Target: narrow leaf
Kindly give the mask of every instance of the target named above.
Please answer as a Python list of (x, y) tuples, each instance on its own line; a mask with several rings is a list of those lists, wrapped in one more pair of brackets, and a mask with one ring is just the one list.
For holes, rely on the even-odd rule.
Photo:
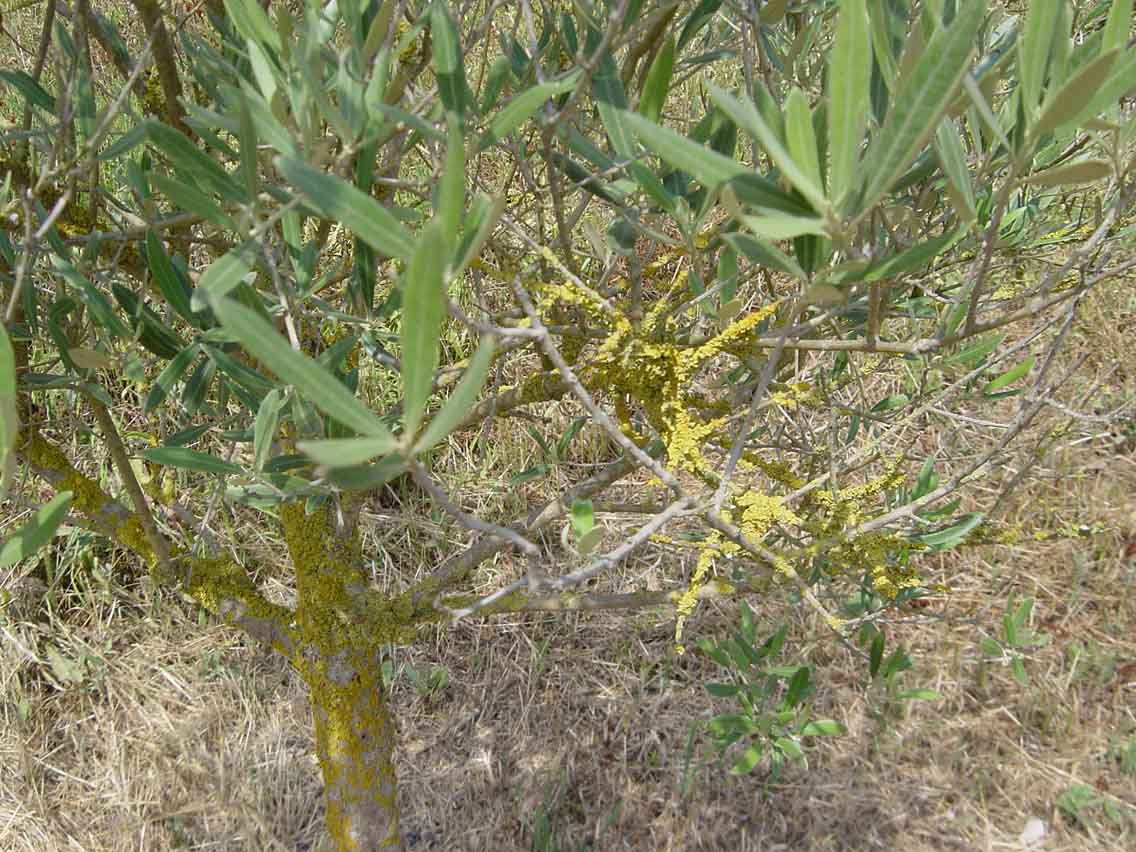
[(408, 259), (414, 252), (414, 241), (409, 233), (393, 214), (375, 199), (338, 177), (314, 168), (298, 158), (280, 156), (275, 159), (276, 166), (282, 175), (296, 187), (323, 216), (342, 223), (361, 239), (378, 251), (397, 259)]
[(812, 184), (819, 188), (823, 185), (816, 135), (807, 96), (799, 87), (794, 87), (788, 96), (785, 107), (785, 130), (789, 153), (794, 161)]
[(0, 79), (18, 90), (30, 104), (37, 106), (53, 114), (56, 112), (56, 99), (42, 88), (36, 80), (24, 71), (5, 69), (0, 69)]
[(762, 266), (781, 270), (801, 280), (806, 280), (807, 276), (795, 260), (772, 245), (744, 234), (730, 234), (723, 237), (725, 241), (743, 254), (752, 262)]
[(465, 178), (465, 155), (463, 134), (457, 121), (451, 119), (449, 138), (444, 166), (438, 191), (439, 197), (438, 213), (445, 226), (445, 231), (455, 243), (461, 225), (464, 202)]
[(1086, 103), (1092, 100), (1110, 75), (1118, 55), (1116, 50), (1107, 52), (1088, 63), (1071, 78), (1051, 97), (1047, 101), (1033, 129), (1034, 137), (1039, 137), (1066, 124), (1079, 116)]
[(281, 42), (279, 34), (260, 5), (254, 0), (225, 0), (224, 4), (228, 18), (244, 38), (257, 42), (279, 53), (281, 49)]
[(278, 333), (274, 327), (252, 310), (228, 298), (211, 300), (211, 307), (225, 328), (240, 341), (246, 350), (283, 380), (289, 383), (336, 421), (362, 434), (387, 438), (390, 434), (389, 429), (330, 372), (291, 347)]
[(238, 465), (225, 461), (214, 456), (184, 447), (158, 447), (143, 451), (141, 455), (147, 460), (159, 465), (208, 473), (223, 475), (242, 473), (243, 469)]
[(245, 277), (251, 271), (251, 267), (245, 257), (241, 247), (230, 251), (213, 262), (201, 276), (191, 298), (191, 307), (196, 310), (200, 310), (211, 304), (215, 300), (226, 296), (241, 284)]
[(1128, 43), (1132, 22), (1133, 0), (1113, 0), (1111, 5), (1102, 36), (1101, 49), (1102, 54), (1125, 47)]
[(199, 350), (198, 344), (191, 344), (176, 355), (158, 376), (151, 388), (144, 405), (143, 412), (148, 414), (156, 408), (167, 396), (175, 383), (183, 376)]
[(944, 117), (940, 122), (935, 139), (935, 149), (941, 167), (953, 192), (952, 199), (958, 201), (960, 219), (969, 223), (976, 220), (976, 200), (971, 176), (961, 138), (953, 121), (948, 117)]
[(835, 46), (829, 72), (830, 96), (828, 131), (830, 160), (829, 195), (837, 205), (856, 182), (856, 169), (868, 116), (872, 59), (870, 25), (864, 0), (841, 0)]
[(817, 183), (810, 178), (802, 165), (797, 163), (782, 144), (776, 133), (767, 123), (751, 102), (740, 100), (707, 81), (707, 89), (714, 103), (738, 125), (758, 141), (787, 179), (819, 213), (828, 209), (828, 202)]
[(513, 97), (491, 120), (488, 128), (478, 142), (479, 149), (484, 150), (511, 134), (529, 118), (549, 99), (572, 90), (579, 79), (579, 73), (575, 73), (563, 79), (535, 85)]
[(191, 308), (191, 295), (180, 276), (176, 272), (160, 241), (152, 231), (148, 231), (146, 239), (146, 254), (149, 270), (165, 299), (182, 318), (193, 325), (198, 324)]
[(772, 240), (779, 240), (790, 239), (807, 234), (822, 235), (826, 233), (823, 220), (813, 217), (798, 217), (782, 214), (770, 214), (763, 216), (745, 216), (740, 219), (746, 227), (759, 237)]
[(247, 201), (244, 190), (230, 174), (215, 160), (202, 151), (187, 137), (177, 130), (154, 119), (147, 119), (144, 123), (147, 137), (153, 146), (166, 155), (182, 177), (200, 186), (203, 191), (214, 193), (229, 201), (240, 202)]
[(1030, 356), (1012, 368), (1002, 375), (986, 384), (983, 389), (984, 394), (992, 394), (1012, 384), (1020, 378), (1026, 375), (1033, 367), (1036, 360), (1034, 356)]
[(318, 464), (329, 469), (338, 469), (352, 467), (365, 463), (377, 456), (390, 454), (398, 448), (398, 441), (392, 435), (385, 437), (369, 437), (338, 439), (315, 441), (302, 441), (297, 444), (298, 449)]
[(1032, 2), (1028, 4), (1024, 31), (1018, 40), (1020, 97), (1027, 119), (1032, 120), (1040, 99), (1044, 81), (1056, 32), (1056, 27), (1061, 4), (1060, 0), (1046, 0), (1042, 2)]
[(56, 530), (65, 518), (72, 496), (72, 491), (62, 491), (38, 511), (35, 516), (12, 533), (0, 548), (0, 568), (5, 568), (31, 556), (50, 541)]
[(1059, 165), (1031, 175), (1026, 182), (1033, 185), (1042, 186), (1050, 186), (1080, 184), (1090, 183), (1107, 178), (1112, 174), (1113, 168), (1109, 161), (1100, 159), (1087, 159)]
[(467, 86), (464, 71), (464, 63), (457, 28), (445, 2), (435, 2), (431, 8), (430, 29), (433, 40), (433, 55), (436, 75), (442, 102), (446, 110), (453, 112), (460, 116), (464, 113), (464, 103)]
[(279, 423), (281, 411), (285, 403), (284, 394), (278, 389), (274, 389), (265, 395), (259, 406), (254, 424), (254, 469), (260, 471), (268, 459)]
[(869, 210), (893, 185), (919, 153), (928, 137), (934, 132), (941, 115), (953, 99), (967, 70), (978, 28), (984, 18), (985, 0), (973, 0), (954, 20), (950, 26), (936, 32), (923, 55), (898, 94), (882, 127), (868, 150), (862, 169), (867, 178), (867, 185), (859, 204), (859, 212)]
[(403, 278), (403, 313), (401, 333), (404, 404), (403, 421), (406, 440), (413, 441), (432, 388), (434, 372), (437, 366), (440, 331), (445, 314), (445, 275), (449, 243), (444, 224), (439, 220), (433, 220), (424, 228)]
[(16, 371), (14, 350), (2, 322), (0, 322), (0, 500), (6, 495), (15, 467), (15, 448), (19, 427), (16, 384)]
[(980, 524), (984, 518), (983, 513), (970, 513), (963, 516), (955, 523), (943, 529), (918, 536), (918, 540), (935, 551), (948, 549), (955, 546), (963, 541), (968, 533)]
[(704, 186), (711, 190), (730, 180), (749, 174), (750, 170), (739, 163), (634, 113), (623, 112), (622, 117), (643, 143), (671, 166), (692, 175)]
[(675, 56), (675, 42), (673, 36), (667, 38), (652, 62), (638, 104), (638, 112), (650, 121), (658, 122), (668, 91), (673, 72)]

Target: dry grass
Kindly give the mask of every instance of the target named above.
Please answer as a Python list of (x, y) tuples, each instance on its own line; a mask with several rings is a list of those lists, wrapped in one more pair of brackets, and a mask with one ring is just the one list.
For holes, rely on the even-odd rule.
[[(401, 799), (407, 840), (413, 849), (629, 849), (1014, 849), (1029, 817), (1045, 822), (1044, 850), (1130, 849), (1136, 838), (1136, 566), (1130, 552), (1136, 529), (1136, 457), (1120, 423), (1117, 435), (1094, 426), (1079, 445), (1046, 456), (1016, 491), (1005, 518), (1050, 537), (923, 560), (927, 580), (950, 583), (954, 593), (894, 618), (888, 641), (905, 643), (917, 663), (903, 685), (935, 688), (942, 700), (898, 707), (864, 685), (863, 663), (821, 636), (812, 616), (768, 607), (758, 612), (770, 625), (789, 619), (796, 652), (817, 667), (816, 715), (838, 718), (850, 733), (812, 748), (810, 772), (794, 771), (776, 786), (755, 777), (731, 778), (716, 762), (698, 722), (728, 706), (710, 699), (700, 685), (717, 676), (707, 659), (673, 655), (673, 622), (663, 614), (512, 617), (463, 625), (392, 657), (400, 733)], [(0, 849), (320, 849), (320, 781), (310, 751), (310, 719), (302, 684), (271, 657), (223, 629), (202, 626), (195, 611), (134, 584), (118, 585), (117, 555), (76, 537), (57, 547), (54, 583), (6, 578), (15, 596), (3, 615)], [(369, 546), (380, 582), (396, 581), (407, 564), (428, 564), (457, 543), (452, 525), (418, 508), (419, 495), (407, 492), (370, 508)], [(480, 447), (448, 455), (443, 470), (469, 510), (514, 510), (532, 495), (500, 478), (498, 459), (526, 457), (535, 447), (515, 422), (504, 421)], [(1134, 315), (1124, 292), (1091, 299), (1076, 348), (1093, 353), (1071, 400), (1101, 379), (1112, 402), (1136, 397), (1136, 376), (1121, 358)], [(999, 636), (1008, 593), (1036, 598), (1033, 627), (1049, 638), (1027, 655), (1028, 686), (1018, 685), (1005, 665), (983, 662), (979, 640)], [(676, 575), (680, 568), (645, 553), (624, 567), (626, 581)], [(693, 627), (700, 635), (720, 635), (732, 624), (734, 608), (703, 608)], [(945, 428), (925, 440), (956, 455), (977, 445), (982, 437)], [(586, 467), (604, 452), (603, 441), (583, 435), (570, 463)], [(1095, 798), (1076, 820), (1059, 805), (1079, 784)], [(449, 683), (435, 690), (410, 675), (444, 668)], [(261, 532), (256, 547), (269, 565), (276, 544)], [(483, 572), (489, 584), (511, 568), (502, 561)], [(251, 533), (256, 515), (235, 516)]]

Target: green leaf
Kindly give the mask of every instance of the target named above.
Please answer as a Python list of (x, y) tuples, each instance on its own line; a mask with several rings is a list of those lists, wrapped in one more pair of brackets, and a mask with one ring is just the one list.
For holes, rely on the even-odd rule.
[(707, 81), (707, 89), (714, 103), (740, 127), (752, 136), (766, 151), (788, 181), (799, 191), (818, 213), (826, 211), (830, 205), (819, 185), (807, 173), (807, 165), (796, 161), (782, 144), (776, 132), (766, 122), (752, 102), (740, 100)]
[(314, 168), (298, 158), (280, 156), (275, 159), (276, 167), (285, 178), (295, 186), (324, 217), (340, 222), (371, 247), (391, 257), (406, 260), (414, 253), (414, 241), (410, 234), (394, 215), (375, 199), (338, 177)]
[(690, 14), (681, 32), (678, 42), (678, 49), (680, 53), (698, 33), (703, 28), (708, 24), (722, 4), (722, 0), (702, 0), (699, 4)]
[(846, 731), (845, 727), (840, 723), (834, 720), (826, 719), (820, 720), (812, 720), (803, 727), (801, 731), (801, 736), (836, 736), (843, 735)]
[(759, 237), (772, 240), (784, 240), (807, 234), (822, 235), (826, 233), (824, 220), (813, 217), (800, 217), (776, 213), (772, 213), (762, 216), (741, 216), (742, 224)]
[(912, 700), (935, 701), (942, 699), (942, 695), (935, 690), (927, 688), (914, 688), (900, 692), (896, 697), (899, 700)]
[(254, 469), (258, 471), (262, 470), (272, 449), (272, 445), (280, 420), (280, 414), (285, 402), (284, 396), (280, 389), (273, 389), (264, 396), (258, 409), (254, 424)]
[(403, 422), (406, 441), (413, 441), (431, 392), (434, 372), (438, 364), (440, 331), (446, 312), (445, 274), (450, 242), (443, 223), (435, 218), (425, 227), (419, 237), (416, 248), (404, 274), (402, 291), (403, 313), (400, 337), (402, 348), (401, 358), (404, 401)]
[(214, 193), (229, 201), (244, 202), (248, 200), (242, 187), (218, 162), (199, 149), (190, 139), (177, 130), (154, 119), (146, 119), (143, 124), (146, 134), (152, 145), (168, 157), (176, 170), (185, 179), (200, 187), (202, 191)]
[(373, 490), (403, 474), (406, 469), (406, 459), (399, 454), (391, 454), (373, 464), (330, 470), (327, 481), (344, 490)]
[(1019, 86), (1021, 105), (1028, 120), (1032, 121), (1040, 99), (1055, 36), (1059, 36), (1056, 27), (1061, 4), (1058, 0), (1047, 2), (1032, 2), (1028, 4), (1024, 31), (1018, 39), (1019, 69)]
[(215, 200), (195, 186), (183, 182), (164, 174), (153, 172), (147, 176), (156, 189), (168, 197), (177, 208), (196, 215), (226, 231), (236, 232), (239, 230), (236, 224)]
[(1057, 129), (1079, 117), (1086, 103), (1091, 101), (1110, 76), (1118, 55), (1118, 51), (1109, 51), (1090, 62), (1082, 68), (1055, 93), (1046, 102), (1032, 132), (1036, 138)]
[(995, 393), (1012, 384), (1019, 379), (1027, 374), (1033, 367), (1036, 360), (1035, 356), (1030, 356), (999, 377), (986, 384), (983, 389), (983, 393), (988, 395)]
[(671, 166), (692, 175), (704, 186), (711, 190), (730, 180), (750, 174), (749, 170), (741, 164), (667, 128), (662, 127), (634, 113), (624, 111), (619, 114), (645, 145)]
[(158, 447), (142, 451), (142, 457), (156, 464), (171, 467), (222, 475), (243, 473), (243, 467), (220, 459), (215, 456), (183, 447)]
[(12, 345), (2, 322), (0, 322), (0, 500), (6, 495), (15, 467), (15, 447), (19, 430), (15, 357)]
[(1023, 659), (1020, 656), (1016, 655), (1011, 658), (1011, 671), (1015, 679), (1021, 686), (1028, 686), (1029, 678), (1024, 665)]
[(428, 423), (411, 451), (412, 455), (422, 453), (432, 448), (454, 429), (468, 415), (483, 387), (494, 355), (495, 343), (491, 336), (485, 336), (469, 363), (462, 377), (442, 408)]
[(63, 491), (38, 510), (35, 516), (12, 533), (0, 548), (0, 567), (5, 568), (31, 556), (50, 541), (58, 527), (65, 518), (72, 496), (72, 491)]
[(785, 133), (789, 152), (793, 160), (801, 169), (807, 179), (819, 189), (823, 186), (817, 139), (813, 122), (812, 112), (806, 94), (798, 87), (793, 87), (786, 101), (785, 110)]
[(760, 746), (754, 745), (748, 748), (734, 763), (731, 767), (730, 773), (736, 775), (747, 774), (753, 771), (759, 763), (762, 755)]
[(947, 179), (951, 193), (952, 202), (957, 206), (960, 219), (971, 224), (977, 219), (976, 202), (971, 174), (967, 164), (966, 155), (957, 127), (949, 117), (944, 117), (940, 122), (935, 139), (935, 149), (941, 167)]
[(210, 305), (224, 327), (266, 368), (271, 370), (318, 406), (331, 418), (361, 434), (384, 438), (390, 437), (390, 430), (331, 373), (311, 359), (296, 351), (279, 335), (274, 327), (252, 310), (228, 298), (211, 300)]
[(572, 90), (580, 78), (580, 72), (575, 72), (564, 79), (535, 85), (513, 97), (505, 107), (496, 114), (490, 122), (488, 129), (483, 133), (478, 143), (479, 149), (483, 151), (512, 133), (549, 99)]
[(1133, 0), (1113, 0), (1109, 12), (1103, 32), (1100, 50), (1102, 54), (1126, 47), (1129, 39), (1132, 23)]
[(253, 120), (248, 97), (241, 89), (238, 106), (238, 116), (241, 168), (247, 198), (254, 201), (258, 198), (259, 186), (258, 140), (256, 125)]
[(199, 351), (199, 345), (195, 343), (189, 345), (175, 356), (159, 375), (149, 392), (142, 411), (148, 414), (156, 408), (166, 398), (173, 386), (183, 375)]
[(384, 437), (367, 437), (338, 439), (315, 441), (302, 441), (297, 444), (298, 449), (318, 464), (330, 469), (339, 469), (357, 466), (369, 461), (377, 456), (386, 456), (398, 449), (399, 444), (392, 434)]
[(867, 177), (867, 184), (860, 200), (858, 212), (868, 211), (889, 190), (920, 152), (929, 136), (934, 132), (943, 113), (956, 95), (969, 64), (977, 31), (985, 16), (985, 0), (973, 0), (955, 18), (951, 25), (936, 32), (910, 75), (904, 83), (889, 111), (883, 125), (870, 146), (863, 162), (862, 171)]
[(132, 332), (118, 316), (113, 307), (103, 294), (72, 265), (58, 256), (53, 254), (51, 260), (56, 269), (69, 284), (73, 286), (79, 299), (87, 308), (97, 323), (113, 335), (122, 338), (132, 338)]
[(841, 0), (835, 45), (829, 72), (830, 87), (829, 96), (828, 131), (830, 163), (829, 174), (829, 195), (837, 205), (858, 182), (856, 170), (869, 111), (872, 52), (869, 20), (864, 0)]
[(658, 122), (668, 91), (673, 71), (676, 51), (674, 39), (672, 35), (666, 39), (650, 66), (638, 104), (638, 112), (650, 121)]
[(438, 215), (444, 223), (446, 233), (452, 242), (456, 243), (459, 230), (461, 226), (465, 192), (465, 159), (464, 140), (460, 124), (456, 121), (450, 120), (449, 139), (444, 167), (439, 185), (438, 195), (439, 199)]
[(948, 365), (959, 363), (972, 367), (981, 361), (994, 351), (1004, 341), (1004, 335), (994, 334), (980, 339), (978, 342), (959, 352), (944, 359), (943, 364)]
[(230, 251), (213, 262), (201, 276), (191, 298), (191, 308), (200, 310), (210, 305), (216, 300), (224, 297), (240, 285), (251, 270), (251, 266), (245, 256), (244, 246)]
[(146, 254), (149, 270), (166, 300), (181, 317), (192, 325), (198, 324), (191, 307), (191, 294), (174, 268), (160, 241), (151, 229), (146, 236)]
[(468, 215), (462, 237), (456, 252), (457, 259), (454, 271), (455, 276), (460, 275), (478, 255), (496, 226), (503, 212), (507, 202), (504, 193), (492, 199), (480, 192), (475, 198)]
[(893, 278), (912, 271), (923, 269), (929, 261), (939, 256), (961, 239), (965, 232), (960, 228), (946, 234), (915, 245), (898, 254), (873, 263), (863, 275), (862, 280), (869, 283), (887, 278)]
[(256, 0), (224, 0), (227, 16), (242, 36), (271, 49), (279, 54), (282, 48), (279, 34), (260, 5)]
[(591, 500), (576, 500), (572, 503), (570, 519), (573, 531), (578, 539), (590, 532), (595, 526), (594, 508)]
[(431, 10), (430, 27), (433, 43), (433, 55), (435, 70), (442, 102), (446, 110), (453, 112), (460, 116), (464, 114), (467, 85), (464, 73), (464, 63), (457, 28), (448, 10), (448, 2), (434, 2)]
[(934, 532), (917, 536), (917, 540), (928, 546), (933, 551), (937, 551), (949, 549), (964, 541), (968, 533), (980, 524), (985, 516), (981, 513), (975, 512), (964, 515), (955, 523), (947, 527)]
[(723, 236), (724, 241), (742, 253), (752, 262), (762, 266), (781, 270), (801, 280), (807, 280), (808, 277), (795, 260), (772, 245), (744, 234), (728, 234)]
[(17, 89), (30, 104), (37, 106), (54, 115), (56, 111), (56, 103), (55, 98), (45, 91), (35, 79), (23, 71), (6, 69), (0, 69), (0, 79)]

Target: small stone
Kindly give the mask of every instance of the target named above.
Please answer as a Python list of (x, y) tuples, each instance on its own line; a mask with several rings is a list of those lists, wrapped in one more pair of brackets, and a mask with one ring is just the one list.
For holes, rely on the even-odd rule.
[(1046, 833), (1046, 828), (1045, 824), (1041, 819), (1034, 817), (1030, 817), (1026, 822), (1024, 827), (1019, 837), (1020, 844), (1024, 847), (1030, 847), (1040, 842), (1044, 837)]

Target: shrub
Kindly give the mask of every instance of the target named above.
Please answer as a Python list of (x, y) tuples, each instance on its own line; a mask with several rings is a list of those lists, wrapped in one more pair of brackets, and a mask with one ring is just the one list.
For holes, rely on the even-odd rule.
[[(2, 72), (20, 119), (6, 132), (0, 416), (5, 486), (38, 477), (55, 495), (4, 543), (4, 564), (32, 557), (66, 516), (134, 553), (158, 585), (178, 591), (278, 651), (309, 684), (331, 836), (338, 849), (399, 847), (393, 713), (384, 694), (382, 650), (442, 624), (512, 612), (673, 606), (677, 651), (701, 601), (731, 597), (786, 598), (819, 612), (834, 635), (871, 641), (872, 675), (881, 667), (871, 623), (882, 610), (921, 592), (920, 558), (1000, 531), (977, 512), (959, 512), (961, 491), (990, 473), (1070, 374), (1058, 356), (1085, 292), (1117, 283), (1133, 264), (1112, 251), (1130, 210), (1133, 122), (1118, 105), (1136, 84), (1129, 0), (1075, 14), (1069, 3), (1032, 2), (1020, 16), (980, 0), (766, 4), (680, 3), (466, 4), (349, 0), (333, 3), (206, 2), (202, 14), (179, 20), (154, 0), (132, 0), (139, 29), (124, 32), (86, 1), (66, 15), (46, 0), (40, 55), (31, 71)], [(450, 447), (479, 445), (500, 419), (555, 406), (569, 426), (533, 430), (542, 460), (513, 459), (515, 484), (547, 496), (512, 517), (474, 516), (436, 469)], [(361, 508), (393, 485), (418, 489), (474, 539), (435, 565), (405, 565), (399, 585), (375, 589), (360, 541)], [(797, 714), (811, 671), (759, 670), (717, 690), (779, 708), (716, 720), (723, 749), (771, 719), (775, 764), (802, 756), (796, 738), (836, 730)], [(249, 511), (282, 532), (295, 578), (294, 608), (267, 598), (250, 548), (201, 534), (211, 513)], [(941, 479), (917, 435), (929, 418), (974, 419), (985, 407), (1004, 420), (997, 445)], [(612, 568), (648, 548), (692, 556), (662, 590), (616, 587)], [(556, 466), (582, 434), (605, 456), (593, 475), (574, 480)], [(509, 550), (523, 557), (512, 580), (487, 592), (478, 566)], [(80, 434), (112, 477), (83, 460), (75, 429)], [(862, 602), (854, 617), (834, 607), (852, 593)], [(751, 747), (735, 766), (750, 770), (761, 756)], [(729, 667), (727, 646), (704, 646)]]

